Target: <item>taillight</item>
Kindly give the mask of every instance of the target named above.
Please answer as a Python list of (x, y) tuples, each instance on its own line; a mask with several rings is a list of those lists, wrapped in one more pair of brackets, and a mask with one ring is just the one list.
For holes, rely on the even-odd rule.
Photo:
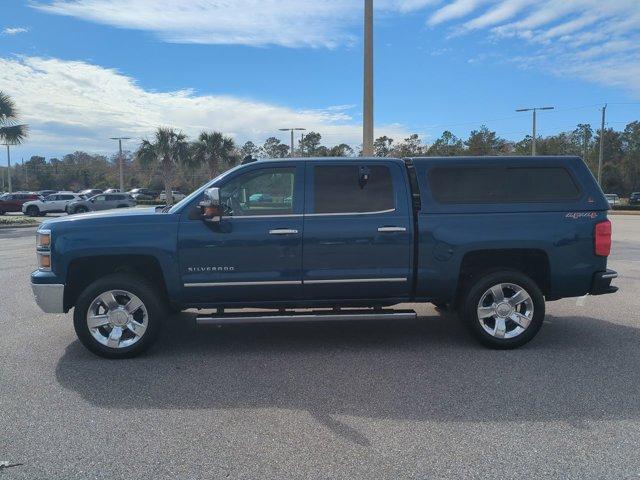
[(610, 255), (611, 250), (611, 245), (612, 241), (611, 239), (612, 233), (611, 222), (608, 220), (595, 224), (595, 236), (594, 240), (595, 252), (596, 255), (605, 257)]

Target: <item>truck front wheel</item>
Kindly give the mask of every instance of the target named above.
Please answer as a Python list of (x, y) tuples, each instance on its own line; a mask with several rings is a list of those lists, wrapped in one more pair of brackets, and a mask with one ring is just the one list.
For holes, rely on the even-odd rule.
[(74, 328), (79, 339), (87, 349), (100, 356), (108, 358), (128, 358), (136, 356), (148, 349), (156, 340), (166, 315), (166, 307), (153, 286), (143, 278), (128, 274), (116, 273), (104, 277), (93, 282), (80, 294), (74, 310)]
[(474, 335), (479, 341), (490, 348), (503, 349), (515, 348), (525, 344), (533, 338), (541, 328), (545, 314), (545, 302), (541, 291), (533, 280), (520, 272), (506, 270), (487, 274), (478, 278), (467, 291), (463, 301), (461, 316)]

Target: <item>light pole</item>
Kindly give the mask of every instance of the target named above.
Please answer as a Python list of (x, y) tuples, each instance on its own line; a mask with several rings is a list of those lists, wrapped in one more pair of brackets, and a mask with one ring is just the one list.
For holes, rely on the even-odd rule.
[(598, 167), (597, 178), (598, 184), (601, 185), (601, 172), (603, 160), (604, 139), (605, 117), (606, 109), (608, 104), (605, 104), (602, 109), (602, 114), (600, 134), (599, 151)]
[(294, 157), (294, 131), (305, 131), (306, 129), (307, 128), (295, 127), (293, 128), (280, 128), (279, 131), (290, 131), (291, 133), (290, 146), (290, 157)]
[(7, 151), (7, 162), (8, 166), (7, 170), (8, 188), (8, 192), (12, 194), (12, 188), (11, 169), (10, 148), (11, 144), (7, 142), (1, 145), (6, 145)]
[(373, 156), (373, 129), (374, 125), (373, 110), (374, 95), (373, 86), (373, 0), (365, 0), (364, 11), (364, 53), (363, 118), (363, 156)]
[(122, 140), (127, 140), (132, 137), (110, 137), (111, 140), (118, 140), (119, 148), (119, 175), (120, 191), (123, 192), (124, 190), (124, 186), (123, 165), (122, 144)]
[(531, 111), (533, 112), (532, 119), (533, 120), (532, 125), (532, 156), (536, 155), (536, 138), (537, 134), (536, 129), (536, 112), (539, 110), (553, 110), (554, 108), (552, 105), (547, 107), (538, 107), (528, 108), (516, 109), (516, 112), (524, 112)]

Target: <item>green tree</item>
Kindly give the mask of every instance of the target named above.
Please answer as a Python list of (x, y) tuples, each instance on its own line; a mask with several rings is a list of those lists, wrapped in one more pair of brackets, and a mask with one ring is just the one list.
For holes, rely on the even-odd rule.
[(387, 136), (382, 136), (377, 138), (374, 142), (374, 155), (377, 157), (387, 157), (391, 155), (392, 149), (392, 145), (394, 141), (393, 139)]
[(18, 124), (18, 112), (12, 99), (0, 89), (0, 142), (12, 144), (21, 144), (26, 138), (28, 133), (26, 124)]
[(413, 157), (422, 156), (426, 155), (427, 151), (427, 147), (422, 142), (418, 134), (411, 134), (409, 137), (405, 138), (402, 142), (397, 144), (393, 149), (391, 153), (393, 156), (401, 158), (406, 157)]
[(496, 132), (490, 131), (484, 124), (480, 129), (471, 131), (469, 138), (464, 142), (467, 147), (467, 151), (468, 155), (476, 156), (495, 155), (499, 155), (509, 153), (510, 149), (509, 143), (505, 140), (497, 136)]
[(327, 156), (334, 157), (350, 157), (354, 155), (353, 148), (347, 144), (343, 143), (332, 147), (328, 149)]
[(176, 172), (180, 166), (189, 163), (190, 152), (189, 151), (189, 145), (186, 137), (183, 133), (174, 131), (173, 128), (161, 127), (156, 130), (153, 141), (146, 139), (142, 140), (141, 144), (136, 152), (135, 156), (143, 166), (156, 169), (159, 173), (162, 179), (166, 196), (167, 204), (173, 204), (172, 191), (172, 183), (175, 179)]
[(429, 156), (455, 156), (464, 154), (465, 149), (463, 141), (454, 135), (449, 131), (444, 131), (440, 137), (429, 147), (427, 152)]
[(193, 144), (193, 159), (195, 164), (205, 165), (208, 169), (209, 177), (214, 178), (222, 171), (226, 170), (232, 166), (237, 159), (235, 143), (231, 137), (225, 136), (220, 132), (213, 131), (209, 132), (204, 131), (200, 133), (197, 141)]
[(241, 147), (240, 152), (240, 156), (243, 158), (250, 156), (254, 157), (259, 155), (260, 149), (260, 148), (255, 145), (252, 141), (248, 141)]
[(321, 150), (321, 134), (317, 132), (310, 131), (309, 133), (305, 134), (301, 140), (299, 140), (299, 151), (302, 156), (327, 156), (326, 153)]
[(289, 153), (289, 147), (285, 144), (281, 143), (279, 139), (275, 137), (269, 137), (265, 142), (262, 147), (261, 151), (263, 156), (267, 158), (282, 158), (286, 157)]

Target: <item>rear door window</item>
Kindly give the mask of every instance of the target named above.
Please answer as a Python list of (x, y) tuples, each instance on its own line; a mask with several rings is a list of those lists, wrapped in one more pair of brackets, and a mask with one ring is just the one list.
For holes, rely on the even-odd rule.
[(373, 165), (369, 166), (363, 165), (320, 165), (314, 167), (314, 206), (313, 213), (319, 214), (354, 213), (367, 213), (389, 211), (395, 209), (395, 199), (391, 174), (388, 166)]
[(454, 167), (437, 167), (430, 170), (427, 175), (429, 186), (435, 200), (441, 203), (459, 204), (464, 203), (515, 203), (576, 201), (580, 196), (580, 191), (567, 170), (561, 167), (503, 167), (499, 166), (481, 167), (474, 166), (470, 167), (458, 166)]

